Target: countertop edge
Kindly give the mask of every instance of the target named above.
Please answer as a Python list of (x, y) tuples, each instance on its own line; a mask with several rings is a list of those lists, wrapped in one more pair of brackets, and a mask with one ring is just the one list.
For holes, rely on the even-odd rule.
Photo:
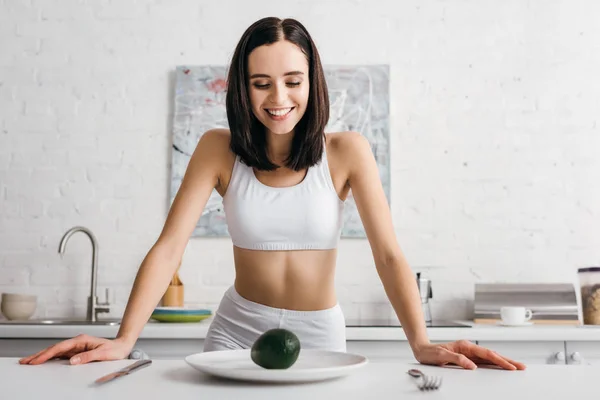
[[(451, 341), (463, 339), (474, 341), (494, 340), (495, 341), (600, 341), (600, 326), (540, 326), (518, 327), (502, 327), (490, 325), (478, 325), (468, 321), (457, 321), (462, 323), (471, 325), (471, 327), (453, 327), (427, 328), (428, 334), (431, 341)], [(23, 325), (0, 325), (0, 339), (57, 339), (68, 338), (83, 334), (111, 338), (117, 334), (119, 326), (106, 326), (98, 325), (94, 326), (68, 325), (57, 326)], [(208, 329), (210, 320), (197, 323), (175, 323), (171, 324), (150, 322), (145, 325), (140, 335), (139, 340), (152, 339), (177, 339), (200, 340), (205, 339)], [(401, 327), (346, 327), (346, 338), (350, 341), (407, 341), (406, 335)]]

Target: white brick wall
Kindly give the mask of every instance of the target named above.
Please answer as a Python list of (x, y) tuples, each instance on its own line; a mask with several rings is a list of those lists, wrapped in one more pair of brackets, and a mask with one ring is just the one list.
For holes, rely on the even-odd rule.
[[(576, 267), (600, 263), (600, 164), (599, 160), (600, 54), (600, 4), (590, 1), (373, 1), (232, 1), (228, 2), (120, 0), (116, 1), (2, 0), (0, 12), (0, 292), (32, 292), (41, 296), (36, 316), (83, 315), (90, 278), (90, 246), (85, 235), (74, 236), (62, 260), (56, 252), (62, 233), (76, 224), (91, 227), (100, 241), (99, 287), (115, 289), (115, 316), (121, 313), (139, 264), (159, 233), (167, 213), (173, 78), (176, 64), (227, 64), (239, 37), (249, 24), (265, 15), (295, 16), (311, 30), (326, 64), (389, 63), (391, 68), (392, 210), (398, 239), (415, 271), (423, 271), (434, 280), (434, 317), (465, 318), (471, 314), (474, 281), (574, 281)], [(389, 315), (391, 311), (375, 270), (367, 241), (346, 239), (340, 245), (338, 283), (340, 300), (348, 316)], [(187, 301), (214, 307), (234, 277), (229, 240), (191, 239), (182, 269)]]

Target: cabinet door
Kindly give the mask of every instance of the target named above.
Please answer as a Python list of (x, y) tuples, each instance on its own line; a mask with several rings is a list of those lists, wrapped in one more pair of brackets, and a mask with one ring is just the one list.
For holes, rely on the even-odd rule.
[(398, 359), (415, 360), (411, 349), (407, 341), (352, 341), (347, 341), (346, 348), (347, 346), (347, 352), (362, 355), (370, 359), (377, 359), (394, 358)]
[[(398, 359), (410, 361), (416, 361), (408, 341), (401, 341), (397, 340), (391, 341), (377, 341), (355, 340), (349, 340), (347, 343), (347, 352), (363, 355), (370, 359)], [(431, 343), (437, 343), (439, 342), (433, 341)]]
[(568, 365), (600, 365), (600, 341), (568, 341), (566, 344), (566, 360)]
[(20, 358), (35, 354), (36, 353), (61, 341), (63, 339), (0, 339), (0, 357), (15, 357)]
[(565, 345), (564, 341), (504, 341), (478, 341), (479, 345), (490, 349), (510, 359), (528, 364), (566, 364)]
[[(147, 356), (152, 359), (183, 359), (189, 355), (202, 352), (204, 340), (200, 339), (139, 339), (135, 345), (135, 350)], [(132, 354), (132, 356), (136, 356), (139, 354)]]

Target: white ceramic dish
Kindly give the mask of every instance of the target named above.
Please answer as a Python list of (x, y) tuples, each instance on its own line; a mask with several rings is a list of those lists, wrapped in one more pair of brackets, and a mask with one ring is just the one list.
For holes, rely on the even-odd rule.
[(37, 301), (37, 297), (38, 296), (34, 295), (15, 293), (2, 293), (2, 301), (14, 301), (31, 302), (35, 302)]
[(321, 381), (345, 376), (368, 364), (368, 359), (363, 356), (349, 353), (319, 350), (301, 350), (296, 363), (289, 368), (280, 370), (266, 369), (257, 365), (251, 360), (250, 349), (197, 353), (186, 357), (185, 361), (194, 368), (208, 374), (224, 378), (247, 381), (274, 382), (285, 382), (289, 383), (302, 382)]
[(28, 320), (35, 312), (37, 304), (36, 301), (11, 301), (3, 300), (0, 306), (0, 310), (5, 317), (9, 320)]

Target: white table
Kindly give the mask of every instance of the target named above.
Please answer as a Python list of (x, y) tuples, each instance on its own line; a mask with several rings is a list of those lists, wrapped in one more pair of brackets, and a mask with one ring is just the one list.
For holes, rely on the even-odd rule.
[[(560, 399), (579, 395), (597, 397), (600, 367), (590, 366), (576, 366), (532, 365), (525, 371), (504, 371), (481, 367), (473, 372), (452, 367), (445, 368), (426, 366), (400, 361), (385, 361), (371, 360), (369, 364), (346, 377), (324, 382), (301, 384), (262, 384), (231, 381), (214, 378), (193, 369), (182, 360), (155, 360), (151, 366), (103, 386), (96, 387), (91, 384), (97, 378), (130, 364), (129, 360), (96, 363), (71, 367), (66, 361), (56, 360), (37, 366), (19, 365), (16, 358), (0, 358), (0, 381), (2, 398), (11, 399), (129, 399), (170, 399), (174, 400), (193, 399), (245, 399), (252, 400), (279, 399), (283, 400), (300, 399), (400, 399), (500, 399), (513, 398)], [(416, 367), (427, 373), (436, 374), (443, 376), (443, 387), (437, 392), (420, 392), (406, 371)]]

